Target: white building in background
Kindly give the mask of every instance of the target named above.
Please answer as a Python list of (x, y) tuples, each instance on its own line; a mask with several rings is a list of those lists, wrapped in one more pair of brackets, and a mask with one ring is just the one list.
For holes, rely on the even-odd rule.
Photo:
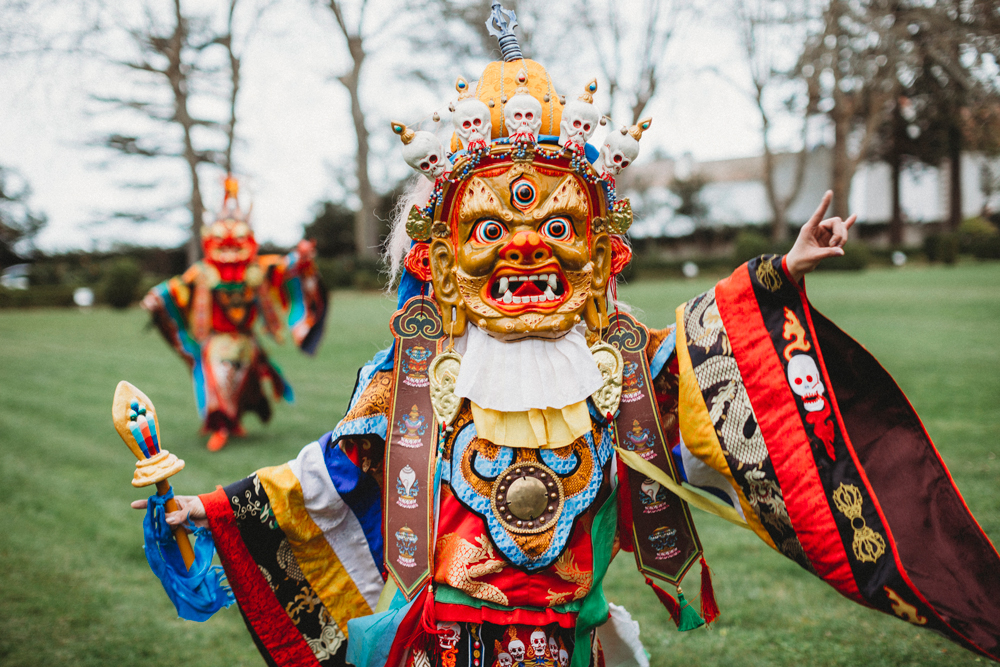
[[(694, 163), (688, 155), (677, 160), (665, 159), (637, 165), (622, 175), (618, 185), (632, 200), (637, 213), (631, 235), (638, 237), (685, 236), (695, 230), (694, 220), (673, 213), (676, 198), (668, 189), (675, 176), (699, 175), (708, 181), (701, 191), (701, 200), (708, 208), (702, 224), (713, 226), (765, 225), (772, 219), (763, 181), (764, 161), (762, 156)], [(904, 170), (901, 182), (901, 203), (905, 221), (909, 223), (932, 223), (944, 221), (948, 215), (949, 172), (946, 162), (943, 168), (920, 166)], [(862, 163), (853, 177), (849, 209), (858, 215), (859, 224), (888, 223), (891, 217), (892, 203), (891, 167), (886, 163)], [(812, 214), (830, 183), (832, 152), (828, 147), (820, 147), (808, 154), (803, 185), (788, 214), (789, 224), (799, 226)], [(978, 154), (964, 154), (962, 158), (963, 213), (965, 217), (979, 214), (987, 203), (981, 186), (981, 168), (987, 159)], [(778, 188), (790, 187), (797, 154), (776, 155)], [(917, 229), (908, 229), (911, 243), (919, 243), (922, 236)], [(1000, 196), (994, 194), (991, 205), (994, 210), (1000, 208)], [(1000, 173), (1000, 161), (992, 160), (994, 173)]]

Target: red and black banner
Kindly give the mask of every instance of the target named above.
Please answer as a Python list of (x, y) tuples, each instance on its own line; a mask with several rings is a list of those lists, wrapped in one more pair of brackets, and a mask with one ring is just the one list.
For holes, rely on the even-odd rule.
[(847, 597), (943, 635), (994, 660), (1000, 660), (1000, 557), (969, 511), (914, 410), (892, 378), (865, 349), (811, 307), (803, 290), (787, 276), (781, 257), (765, 256), (749, 262), (715, 287), (715, 301), (759, 431), (766, 445), (768, 466), (783, 499), (790, 524), (812, 570)]

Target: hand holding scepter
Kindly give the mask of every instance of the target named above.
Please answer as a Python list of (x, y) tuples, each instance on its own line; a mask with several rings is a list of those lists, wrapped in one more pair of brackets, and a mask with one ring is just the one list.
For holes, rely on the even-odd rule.
[[(117, 386), (112, 405), (112, 417), (117, 432), (138, 460), (132, 483), (137, 488), (156, 484), (157, 495), (164, 496), (170, 493), (172, 487), (167, 479), (184, 468), (184, 462), (159, 446), (159, 428), (155, 407), (145, 394), (127, 381), (121, 381)], [(185, 566), (190, 569), (195, 560), (195, 554), (184, 528), (176, 525), (173, 532)], [(165, 502), (165, 509), (169, 512), (177, 512), (180, 508), (174, 498)]]

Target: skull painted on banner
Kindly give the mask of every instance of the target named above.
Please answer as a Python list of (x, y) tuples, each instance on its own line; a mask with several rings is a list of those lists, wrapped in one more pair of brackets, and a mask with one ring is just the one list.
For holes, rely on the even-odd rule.
[(559, 667), (566, 667), (569, 663), (569, 652), (565, 649), (560, 649), (558, 657)]
[(824, 403), (822, 396), (825, 392), (818, 367), (810, 355), (800, 354), (792, 357), (788, 364), (787, 369), (788, 382), (793, 392), (802, 398), (805, 409), (810, 412), (816, 412), (823, 409)]
[(547, 639), (546, 634), (541, 628), (536, 628), (530, 635), (529, 639), (534, 658), (544, 658), (546, 653), (546, 647)]
[(514, 639), (507, 643), (507, 651), (515, 662), (523, 662), (525, 658), (525, 645), (520, 639)]
[(446, 650), (455, 648), (461, 637), (461, 631), (460, 627), (457, 623), (451, 622), (444, 623), (440, 622), (437, 624), (438, 632), (438, 642), (440, 648)]
[(548, 646), (550, 655), (553, 659), (557, 659), (559, 648), (558, 642), (555, 636), (553, 636), (548, 638)]
[(512, 667), (513, 662), (513, 658), (509, 653), (505, 652), (499, 652), (496, 657), (499, 667)]

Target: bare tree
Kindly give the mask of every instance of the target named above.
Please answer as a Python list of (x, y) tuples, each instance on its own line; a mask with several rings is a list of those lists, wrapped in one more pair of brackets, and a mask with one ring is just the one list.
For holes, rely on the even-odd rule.
[[(336, 77), (349, 93), (351, 104), (351, 114), (357, 140), (356, 161), (357, 196), (360, 201), (360, 208), (355, 214), (355, 244), (357, 256), (374, 260), (378, 255), (380, 225), (375, 212), (378, 202), (378, 195), (371, 181), (369, 170), (369, 156), (370, 152), (369, 133), (365, 123), (365, 115), (360, 98), (363, 65), (367, 56), (365, 42), (366, 38), (365, 23), (368, 0), (357, 0), (352, 3), (347, 0), (327, 0), (326, 5), (330, 10), (345, 41), (351, 64), (350, 70)], [(345, 11), (348, 4), (353, 5), (355, 20), (350, 20)]]
[[(154, 122), (160, 131), (141, 136), (130, 132), (112, 132), (103, 137), (98, 144), (127, 155), (151, 160), (182, 159), (187, 172), (190, 189), (187, 205), (191, 218), (187, 253), (189, 261), (196, 261), (201, 255), (200, 235), (205, 209), (203, 201), (200, 167), (206, 164), (218, 165), (227, 171), (233, 171), (233, 151), (236, 139), (237, 103), (240, 86), (241, 51), (252, 32), (252, 27), (241, 38), (236, 35), (235, 23), (239, 0), (228, 0), (225, 27), (214, 29), (210, 17), (187, 14), (180, 0), (173, 0), (169, 14), (158, 14), (147, 4), (142, 23), (125, 27), (124, 31), (135, 48), (135, 55), (130, 58), (111, 58), (112, 63), (134, 74), (137, 81), (149, 84), (131, 89), (127, 95), (93, 95), (94, 99), (109, 107), (133, 111)], [(220, 97), (227, 101), (228, 119), (198, 116), (192, 110), (192, 98), (196, 93)], [(141, 222), (154, 219), (167, 211), (118, 212), (114, 216)], [(225, 52), (225, 66), (212, 65), (210, 54), (221, 47)]]
[[(624, 99), (631, 115), (631, 124), (636, 123), (655, 94), (663, 75), (668, 47), (675, 32), (692, 8), (682, 0), (644, 0), (641, 9), (612, 0), (578, 0), (576, 7), (584, 33), (597, 50), (598, 64), (607, 83), (610, 100), (608, 114), (613, 113), (620, 99)], [(641, 17), (639, 26), (635, 26), (634, 17)], [(631, 63), (637, 63), (637, 68), (631, 70)]]
[(822, 28), (809, 39), (797, 70), (809, 85), (810, 106), (828, 115), (834, 130), (833, 161), (831, 179), (833, 196), (832, 214), (847, 218), (852, 179), (860, 162), (868, 156), (880, 126), (888, 116), (899, 89), (888, 49), (887, 32), (893, 27), (893, 20), (885, 0), (832, 0), (823, 15)]
[[(777, 179), (776, 158), (772, 142), (773, 106), (767, 102), (772, 89), (789, 83), (778, 61), (778, 52), (788, 52), (787, 45), (783, 38), (807, 20), (807, 9), (803, 4), (778, 3), (773, 0), (736, 0), (734, 4), (735, 25), (750, 74), (750, 87), (747, 92), (761, 118), (761, 134), (764, 156), (764, 182), (768, 203), (772, 213), (771, 239), (776, 243), (784, 243), (788, 237), (788, 211), (802, 189), (808, 153), (807, 136), (810, 108), (795, 91), (785, 101), (785, 109), (801, 115), (800, 148), (795, 157), (789, 184), (780, 193)], [(742, 90), (747, 90), (746, 86), (737, 86)]]

